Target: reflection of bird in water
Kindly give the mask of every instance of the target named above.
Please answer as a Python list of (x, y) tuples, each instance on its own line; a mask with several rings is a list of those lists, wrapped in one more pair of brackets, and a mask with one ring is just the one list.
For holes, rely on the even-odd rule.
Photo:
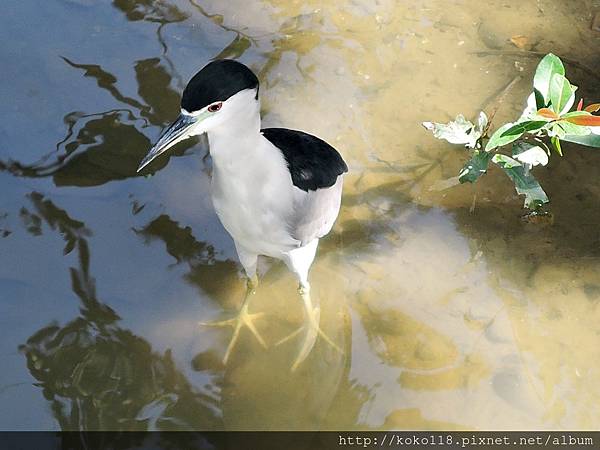
[(208, 64), (191, 79), (183, 92), (181, 115), (162, 135), (139, 166), (138, 171), (175, 144), (191, 136), (207, 133), (213, 165), (211, 191), (213, 204), (222, 223), (233, 238), (238, 255), (248, 278), (246, 295), (239, 314), (233, 319), (209, 324), (233, 326), (234, 332), (224, 357), (226, 363), (242, 326), (246, 325), (264, 347), (264, 342), (253, 322), (260, 315), (248, 313), (248, 302), (257, 285), (256, 267), (258, 255), (264, 255), (283, 260), (299, 281), (299, 292), (304, 304), (306, 316), (305, 325), (281, 341), (285, 341), (304, 331), (304, 339), (292, 369), (296, 367), (308, 356), (319, 334), (334, 348), (339, 349), (319, 328), (320, 309), (311, 303), (308, 273), (315, 256), (319, 239), (329, 232), (338, 215), (341, 199), (343, 174), (347, 171), (347, 166), (337, 151), (319, 138), (299, 131), (280, 128), (261, 129), (260, 106), (258, 98), (259, 82), (253, 72), (242, 64), (231, 60), (217, 60)]

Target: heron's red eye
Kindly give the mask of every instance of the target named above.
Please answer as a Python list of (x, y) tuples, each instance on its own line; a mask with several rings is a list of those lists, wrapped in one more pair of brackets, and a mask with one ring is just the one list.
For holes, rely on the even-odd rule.
[(208, 107), (208, 111), (211, 112), (215, 112), (220, 110), (222, 106), (222, 102), (218, 102), (218, 103), (213, 104)]

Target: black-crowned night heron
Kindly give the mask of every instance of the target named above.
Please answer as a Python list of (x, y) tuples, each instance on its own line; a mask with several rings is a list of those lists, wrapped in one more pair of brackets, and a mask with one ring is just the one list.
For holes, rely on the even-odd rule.
[(234, 241), (238, 256), (248, 278), (246, 295), (239, 314), (234, 319), (208, 324), (233, 326), (234, 332), (224, 357), (225, 364), (244, 324), (264, 347), (264, 341), (253, 323), (258, 314), (250, 314), (248, 308), (249, 300), (257, 285), (257, 257), (263, 255), (283, 260), (299, 281), (299, 292), (303, 301), (306, 315), (305, 325), (284, 340), (305, 331), (304, 339), (292, 368), (296, 367), (308, 356), (319, 334), (334, 348), (339, 349), (319, 328), (319, 307), (314, 307), (311, 301), (308, 273), (315, 256), (319, 240), (330, 231), (338, 215), (341, 200), (343, 175), (348, 169), (340, 154), (323, 140), (304, 132), (281, 128), (260, 129), (259, 81), (253, 72), (243, 64), (232, 60), (216, 60), (203, 67), (188, 83), (183, 93), (179, 118), (166, 129), (140, 165), (138, 171), (175, 144), (191, 136), (207, 133), (213, 165), (211, 188), (212, 200), (218, 217)]

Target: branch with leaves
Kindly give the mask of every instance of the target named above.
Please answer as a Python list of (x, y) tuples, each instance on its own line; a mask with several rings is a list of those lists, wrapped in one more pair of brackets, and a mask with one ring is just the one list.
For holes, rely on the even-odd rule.
[(503, 124), (488, 138), (487, 133), (489, 127), (488, 118), (484, 112), (480, 112), (476, 125), (459, 114), (455, 120), (445, 124), (424, 121), (423, 126), (432, 132), (436, 138), (446, 140), (451, 143), (464, 145), (471, 153), (471, 157), (458, 176), (460, 183), (474, 182), (487, 172), (490, 161), (498, 165), (512, 181), (518, 194), (525, 196), (525, 207), (535, 212), (550, 200), (531, 172), (534, 166), (546, 166), (553, 149), (558, 155), (563, 156), (561, 141), (566, 141), (600, 149), (600, 116), (592, 114), (600, 111), (600, 102), (584, 106), (581, 98), (574, 109), (577, 87), (571, 84), (565, 76), (565, 68), (559, 57), (549, 53), (540, 62), (535, 73), (533, 83), (533, 91), (527, 99), (527, 105), (520, 118), (515, 122)]

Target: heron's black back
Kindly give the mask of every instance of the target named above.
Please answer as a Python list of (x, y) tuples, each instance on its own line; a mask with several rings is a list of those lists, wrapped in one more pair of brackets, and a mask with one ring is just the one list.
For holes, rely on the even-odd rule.
[(301, 131), (281, 128), (267, 128), (260, 131), (266, 138), (281, 151), (286, 161), (294, 185), (300, 189), (306, 191), (332, 187), (336, 182), (338, 177), (348, 171), (348, 167), (339, 153), (330, 145), (319, 138)]

